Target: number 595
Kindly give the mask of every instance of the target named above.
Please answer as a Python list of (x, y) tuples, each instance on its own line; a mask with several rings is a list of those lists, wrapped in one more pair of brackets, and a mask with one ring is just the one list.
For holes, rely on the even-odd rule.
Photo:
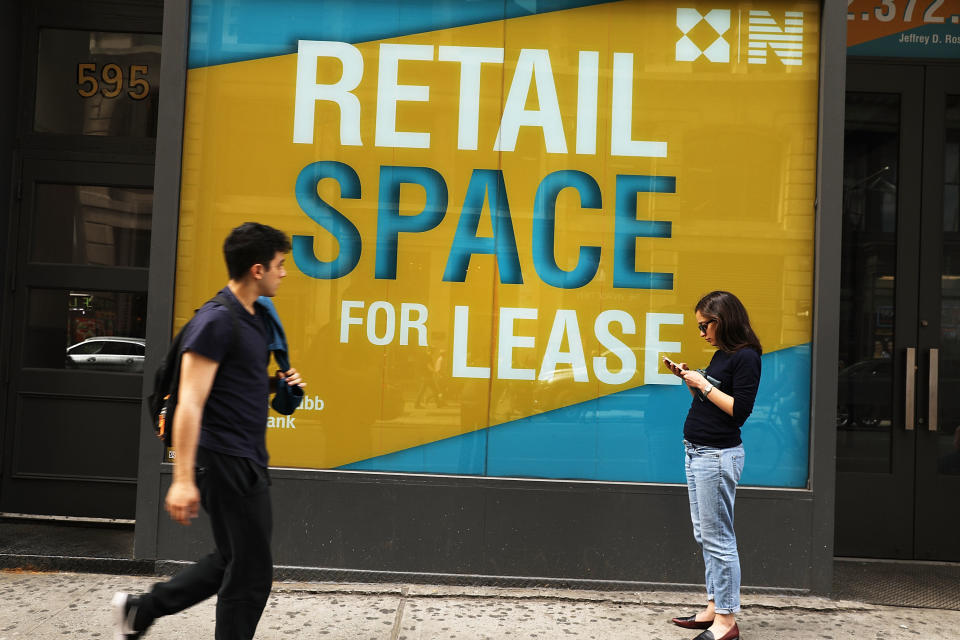
[[(122, 93), (124, 85), (124, 70), (118, 65), (113, 63), (105, 64), (97, 75), (97, 63), (78, 63), (77, 68), (77, 92), (81, 97), (88, 98), (99, 92), (106, 98), (116, 98)], [(142, 100), (148, 96), (150, 89), (150, 84), (144, 76), (148, 73), (148, 65), (131, 65), (127, 74), (127, 95), (134, 100)]]

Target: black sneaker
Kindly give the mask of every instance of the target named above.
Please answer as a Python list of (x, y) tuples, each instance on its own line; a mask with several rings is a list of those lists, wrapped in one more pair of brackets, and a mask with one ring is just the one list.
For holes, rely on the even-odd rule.
[(117, 592), (112, 599), (112, 605), (114, 613), (114, 640), (135, 640), (143, 637), (145, 630), (135, 631), (134, 625), (140, 600), (140, 596), (131, 595), (124, 592)]

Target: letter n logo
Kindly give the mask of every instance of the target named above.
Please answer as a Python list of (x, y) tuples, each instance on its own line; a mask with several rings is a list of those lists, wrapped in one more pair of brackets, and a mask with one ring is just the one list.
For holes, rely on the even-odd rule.
[(748, 31), (749, 35), (748, 64), (767, 64), (767, 48), (773, 50), (784, 65), (797, 66), (802, 65), (803, 42), (803, 12), (790, 11), (784, 12), (784, 22), (782, 27), (772, 18), (770, 12), (761, 10), (750, 10), (749, 15)]

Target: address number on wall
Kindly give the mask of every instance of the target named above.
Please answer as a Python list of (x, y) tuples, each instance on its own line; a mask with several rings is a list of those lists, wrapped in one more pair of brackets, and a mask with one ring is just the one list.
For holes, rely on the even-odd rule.
[(84, 98), (89, 98), (99, 93), (106, 98), (115, 98), (121, 95), (126, 87), (126, 95), (134, 100), (141, 100), (148, 97), (151, 87), (146, 77), (148, 71), (148, 65), (131, 65), (125, 74), (122, 67), (114, 63), (109, 63), (100, 67), (95, 63), (78, 63), (77, 68), (77, 94)]

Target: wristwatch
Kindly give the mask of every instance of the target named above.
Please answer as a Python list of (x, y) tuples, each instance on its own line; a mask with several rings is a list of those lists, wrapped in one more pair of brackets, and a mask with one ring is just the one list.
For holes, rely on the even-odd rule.
[(703, 394), (705, 397), (709, 395), (715, 387), (710, 383), (708, 383), (708, 384), (703, 390)]

